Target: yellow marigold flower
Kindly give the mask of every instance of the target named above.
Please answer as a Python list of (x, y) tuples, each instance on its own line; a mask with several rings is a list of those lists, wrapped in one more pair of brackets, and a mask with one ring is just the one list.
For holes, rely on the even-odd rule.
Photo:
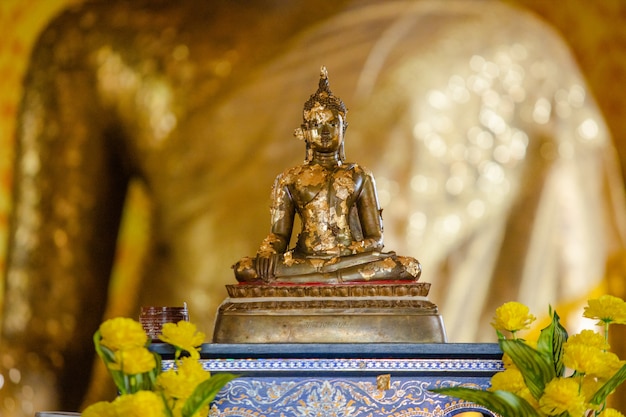
[(184, 406), (184, 401), (177, 401), (171, 408), (172, 413), (172, 417), (182, 417), (182, 410)]
[(502, 372), (499, 372), (493, 375), (491, 379), (491, 387), (487, 390), (492, 391), (501, 390), (508, 391), (513, 393), (517, 393), (521, 391), (526, 388), (525, 382), (521, 373), (517, 368), (509, 368)]
[(517, 395), (528, 402), (535, 410), (539, 409), (539, 404), (537, 400), (532, 394), (530, 390), (531, 389), (525, 388), (520, 391), (516, 393)]
[[(162, 390), (166, 397), (173, 400), (189, 398), (187, 397), (191, 395), (192, 389), (190, 392), (189, 386), (185, 384), (174, 369), (170, 369), (157, 375), (156, 384), (158, 388)], [(168, 401), (169, 405), (175, 401)]]
[(564, 344), (563, 359), (563, 363), (565, 366), (582, 374), (589, 375), (597, 375), (598, 371), (604, 366), (602, 362), (603, 358), (602, 351), (597, 348), (580, 344), (568, 344)]
[(598, 416), (601, 417), (625, 417), (622, 413), (616, 410), (611, 408), (607, 408)]
[(528, 329), (531, 323), (536, 319), (529, 311), (528, 307), (518, 302), (507, 302), (496, 309), (495, 315), (491, 324), (496, 330), (505, 330), (514, 333), (523, 329)]
[(144, 346), (147, 342), (147, 336), (141, 324), (133, 319), (119, 317), (105, 321), (100, 326), (100, 333), (102, 338), (100, 343), (112, 350), (124, 349), (132, 347)]
[(204, 370), (199, 362), (189, 357), (184, 357), (178, 364), (177, 369), (170, 369), (158, 375), (156, 383), (164, 392), (168, 398), (177, 399), (185, 399), (189, 398), (197, 386), (199, 384), (210, 377), (210, 372)]
[(133, 347), (126, 349), (115, 351), (115, 362), (110, 364), (109, 368), (113, 370), (120, 370), (129, 375), (141, 374), (153, 370), (157, 366), (154, 354), (144, 347)]
[(93, 404), (89, 406), (82, 412), (81, 417), (117, 417), (116, 406), (112, 403), (104, 401), (100, 401)]
[(621, 366), (622, 363), (614, 353), (603, 351), (597, 348), (579, 344), (568, 344), (564, 344), (563, 363), (565, 366), (576, 371), (581, 374), (589, 375), (607, 379), (613, 375)]
[(565, 345), (569, 345), (578, 344), (584, 345), (602, 350), (609, 350), (610, 346), (609, 344), (603, 335), (591, 330), (583, 330), (578, 334), (576, 334), (569, 337)]
[(583, 416), (586, 409), (584, 396), (579, 393), (579, 385), (573, 378), (555, 378), (546, 385), (542, 396), (539, 400), (540, 411), (550, 416), (555, 416), (567, 412), (572, 416)]
[(590, 376), (583, 376), (581, 384), (581, 392), (588, 403), (592, 398), (601, 387), (604, 383), (604, 381), (599, 381), (596, 377)]
[(507, 353), (503, 353), (502, 360), (504, 368), (507, 369), (516, 368), (516, 366), (512, 360), (512, 358)]
[[(172, 416), (175, 417), (182, 417), (182, 410), (184, 406), (184, 402), (182, 401), (178, 401), (172, 409)], [(192, 415), (192, 417), (205, 417), (209, 415), (210, 409), (209, 405), (207, 405)]]
[(626, 363), (626, 361), (621, 360), (615, 353), (609, 352), (605, 352), (603, 356), (604, 367), (600, 370), (603, 371), (595, 375), (600, 378), (605, 380), (610, 378), (622, 368)]
[(142, 390), (133, 394), (121, 395), (114, 400), (118, 415), (125, 417), (163, 417), (165, 414), (165, 406), (160, 396), (154, 392)]
[(197, 359), (199, 358), (198, 347), (205, 341), (205, 334), (198, 331), (195, 325), (186, 321), (181, 321), (177, 323), (165, 323), (162, 328), (162, 333), (159, 337), (161, 341), (168, 343), (178, 348), (189, 352), (192, 358)]
[(620, 324), (626, 324), (626, 302), (620, 298), (609, 295), (603, 295), (596, 299), (588, 300), (588, 306), (585, 307), (583, 315), (584, 317), (598, 320), (597, 324), (600, 325), (613, 323)]
[(186, 357), (179, 361), (178, 369), (178, 373), (185, 377), (198, 383), (210, 378), (210, 372), (203, 369), (202, 365), (200, 362), (189, 357)]

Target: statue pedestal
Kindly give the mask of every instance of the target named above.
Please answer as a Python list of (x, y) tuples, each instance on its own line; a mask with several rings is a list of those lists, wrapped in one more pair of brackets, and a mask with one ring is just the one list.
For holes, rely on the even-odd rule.
[[(202, 346), (201, 355), (204, 368), (212, 372), (226, 372), (242, 375), (226, 386), (212, 404), (211, 416), (256, 416), (283, 417), (336, 415), (349, 417), (392, 416), (450, 416), (463, 411), (477, 411), (485, 416), (496, 416), (485, 408), (429, 392), (431, 388), (461, 384), (482, 389), (488, 387), (491, 376), (502, 369), (501, 352), (497, 344), (447, 344), (443, 321), (436, 306), (427, 299), (430, 283), (392, 281), (361, 284), (343, 284), (321, 285), (281, 284), (263, 285), (243, 284), (227, 286), (229, 296), (219, 308), (216, 320), (213, 343)], [(173, 362), (164, 355), (163, 367), (173, 366)]]
[[(228, 372), (241, 376), (228, 384), (217, 396), (211, 406), (211, 417), (243, 417), (260, 416), (273, 417), (326, 416), (331, 415), (355, 417), (384, 416), (399, 416), (441, 417), (452, 416), (462, 411), (474, 411), (486, 416), (495, 417), (494, 413), (480, 406), (430, 392), (432, 388), (461, 384), (475, 388), (487, 389), (492, 374), (503, 370), (501, 352), (497, 344), (434, 344), (360, 343), (356, 344), (204, 344), (200, 352), (203, 367), (213, 373)], [(167, 369), (173, 366), (173, 350), (166, 345), (156, 344), (152, 347), (164, 356), (163, 367)]]
[(404, 283), (393, 283), (322, 285), (227, 285), (229, 296), (218, 309), (213, 339), (215, 343), (431, 343), (441, 343), (447, 341), (442, 318), (436, 306), (427, 299), (430, 284), (416, 282)]

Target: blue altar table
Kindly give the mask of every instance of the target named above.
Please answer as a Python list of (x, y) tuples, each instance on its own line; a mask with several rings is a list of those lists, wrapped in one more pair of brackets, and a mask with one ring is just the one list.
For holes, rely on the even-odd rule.
[[(486, 389), (493, 374), (502, 370), (501, 352), (497, 344), (398, 344), (394, 343), (358, 344), (214, 344), (202, 345), (201, 356), (204, 368), (214, 373), (227, 372), (241, 376), (231, 382), (218, 394), (211, 407), (211, 417), (367, 417), (382, 416), (405, 417), (448, 417), (471, 411), (487, 416), (496, 416), (492, 412), (480, 406), (430, 392), (432, 388), (461, 384), (470, 387)], [(164, 358), (163, 368), (173, 367), (171, 352), (164, 347), (157, 348)]]

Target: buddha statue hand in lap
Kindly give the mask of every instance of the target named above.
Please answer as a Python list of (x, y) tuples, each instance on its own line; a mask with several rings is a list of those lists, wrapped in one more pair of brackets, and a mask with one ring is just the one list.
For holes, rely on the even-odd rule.
[[(347, 110), (343, 102), (330, 91), (327, 70), (322, 66), (318, 89), (304, 105), (302, 126), (295, 131), (295, 136), (306, 142), (306, 157), (303, 164), (286, 170), (275, 179), (272, 192), (271, 217), (271, 232), (264, 240), (255, 257), (245, 257), (233, 266), (237, 280), (243, 282), (286, 283), (332, 283), (402, 280), (418, 281), (422, 268), (416, 259), (397, 255), (393, 252), (383, 252), (383, 230), (381, 214), (372, 173), (358, 164), (345, 162), (344, 149), (344, 137), (347, 126), (346, 117)], [(289, 248), (296, 212), (301, 219), (301, 229), (294, 248)]]

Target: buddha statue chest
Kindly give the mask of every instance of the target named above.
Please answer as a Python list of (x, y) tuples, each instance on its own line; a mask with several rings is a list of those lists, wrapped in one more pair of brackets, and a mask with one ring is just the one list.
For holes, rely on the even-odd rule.
[(353, 205), (360, 193), (363, 182), (363, 170), (355, 164), (343, 165), (329, 169), (321, 165), (314, 164), (297, 167), (297, 172), (290, 172), (285, 179), (285, 185), (295, 202), (302, 215), (306, 216), (306, 211), (316, 211), (334, 212), (339, 215), (346, 216), (349, 207)]

